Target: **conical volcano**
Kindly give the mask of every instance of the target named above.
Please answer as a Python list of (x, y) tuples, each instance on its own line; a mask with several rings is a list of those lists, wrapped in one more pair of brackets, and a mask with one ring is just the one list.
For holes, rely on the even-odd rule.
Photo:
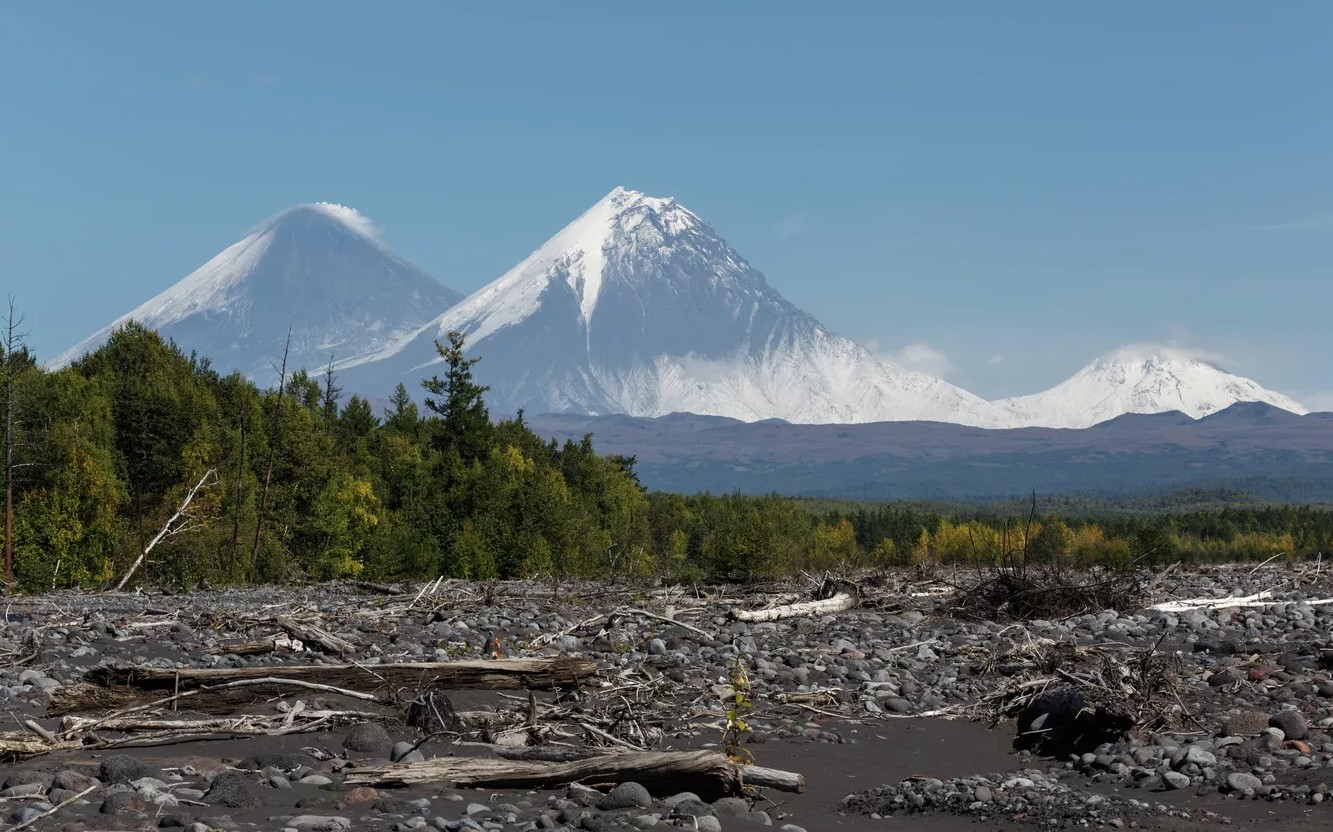
[(415, 331), (456, 302), (461, 296), (388, 249), (379, 240), (371, 222), (353, 209), (331, 203), (313, 203), (294, 207), (272, 217), (179, 282), (69, 349), (52, 363), (59, 367), (98, 347), (120, 324), (133, 320), (212, 360), (213, 366), (223, 372), (236, 369), (265, 384), (276, 378), (273, 366), (282, 349), (290, 326), (292, 338), (288, 367), (314, 369), (326, 365), (331, 355), (339, 365), (359, 362)]
[(381, 396), (398, 381), (414, 389), (421, 378), (436, 372), (435, 341), (455, 329), (467, 335), (469, 350), (483, 359), (474, 369), (479, 381), (491, 387), (491, 406), (499, 411), (610, 413), (650, 416), (682, 411), (754, 421), (773, 418), (796, 422), (856, 422), (923, 419), (999, 427), (1008, 416), (991, 404), (941, 380), (882, 361), (852, 341), (834, 334), (785, 299), (704, 220), (675, 201), (617, 187), (503, 276), (467, 298), (416, 333), (344, 375), (346, 387)]

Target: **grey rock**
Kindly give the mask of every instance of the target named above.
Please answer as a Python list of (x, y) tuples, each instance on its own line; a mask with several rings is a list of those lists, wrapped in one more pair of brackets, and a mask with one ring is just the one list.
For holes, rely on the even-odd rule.
[(161, 772), (154, 767), (127, 755), (114, 755), (104, 759), (101, 763), (99, 769), (99, 779), (105, 784), (127, 784), (132, 781), (145, 777), (160, 777)]
[(718, 816), (723, 817), (745, 814), (749, 811), (749, 806), (747, 802), (740, 798), (730, 797), (726, 797), (715, 801), (712, 805), (713, 810)]
[(1172, 771), (1168, 771), (1162, 775), (1163, 784), (1166, 788), (1175, 790), (1188, 788), (1191, 781), (1189, 777), (1178, 772)]
[(647, 789), (639, 783), (627, 782), (616, 786), (598, 801), (597, 808), (604, 810), (611, 810), (633, 808), (649, 808), (653, 806), (653, 799)]
[(248, 776), (234, 772), (226, 772), (216, 776), (204, 798), (210, 805), (232, 808), (251, 808), (259, 805), (260, 801), (254, 793)]
[(126, 791), (107, 794), (99, 810), (102, 815), (120, 815), (135, 814), (148, 811), (149, 805), (135, 793)]
[(393, 748), (393, 742), (386, 728), (378, 723), (363, 723), (352, 728), (343, 742), (343, 748), (353, 752), (386, 754)]
[(1295, 711), (1282, 711), (1269, 718), (1270, 726), (1281, 730), (1287, 739), (1296, 740), (1303, 740), (1309, 735), (1308, 725), (1303, 715)]
[(69, 768), (57, 771), (51, 781), (51, 788), (76, 792), (80, 792), (87, 788), (101, 785), (97, 779)]
[(401, 762), (405, 756), (416, 750), (414, 743), (401, 741), (393, 744), (390, 755), (390, 759), (394, 762)]
[(1252, 790), (1257, 792), (1263, 785), (1261, 780), (1257, 777), (1251, 774), (1240, 772), (1234, 772), (1226, 776), (1226, 784), (1228, 789), (1232, 791), (1242, 791)]

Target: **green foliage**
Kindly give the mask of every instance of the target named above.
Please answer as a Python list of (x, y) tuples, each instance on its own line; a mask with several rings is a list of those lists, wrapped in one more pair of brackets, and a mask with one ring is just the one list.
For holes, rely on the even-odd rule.
[[(591, 436), (561, 446), (538, 437), (519, 416), (492, 423), (461, 334), (439, 345), (444, 376), (430, 380), (425, 414), (400, 384), (380, 418), (360, 396), (341, 401), (332, 374), (291, 373), (280, 415), (277, 390), (261, 390), (239, 375), (218, 376), (207, 362), (131, 323), (113, 334), (105, 346), (58, 373), (45, 371), (25, 352), (16, 379), (16, 400), (24, 410), (15, 499), (16, 576), (24, 589), (104, 585), (121, 574), (206, 471), (215, 469), (219, 482), (195, 495), (190, 531), (168, 538), (153, 551), (140, 579), (186, 584), (329, 579), (354, 576), (385, 580), (445, 575), (489, 579), (540, 575), (558, 584), (572, 578), (761, 581), (807, 571), (859, 566), (890, 567), (929, 562), (988, 565), (1016, 557), (1116, 566), (1179, 560), (1220, 561), (1333, 552), (1333, 513), (1315, 508), (1200, 498), (1135, 513), (1064, 502), (1065, 512), (1031, 516), (1030, 505), (961, 510), (921, 505), (829, 506), (772, 496), (645, 493), (634, 474), (634, 459), (596, 454)], [(252, 553), (261, 487), (271, 450), (274, 459), (268, 513), (259, 549)]]

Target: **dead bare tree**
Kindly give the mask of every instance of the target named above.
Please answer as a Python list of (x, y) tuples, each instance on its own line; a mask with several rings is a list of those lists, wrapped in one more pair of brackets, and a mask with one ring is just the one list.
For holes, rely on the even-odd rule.
[(14, 385), (19, 368), (19, 352), (27, 333), (19, 331), (25, 318), (18, 313), (15, 296), (11, 293), (8, 297), (8, 307), (4, 332), (4, 402), (5, 420), (3, 437), (5, 497), (4, 545), (5, 580), (7, 584), (13, 584), (13, 513), (14, 453), (15, 444), (14, 425), (15, 398)]
[(336, 386), (336, 377), (334, 369), (334, 355), (331, 351), (328, 363), (324, 372), (323, 397), (322, 405), (324, 419), (330, 426), (337, 416), (337, 405), (343, 391), (341, 387)]
[(248, 415), (248, 401), (243, 399), (241, 407), (241, 415), (239, 427), (239, 453), (236, 476), (236, 496), (233, 517), (233, 531), (231, 545), (231, 553), (230, 576), (233, 580), (237, 570), (239, 559), (239, 548), (240, 514), (243, 495), (246, 439)]
[(198, 529), (202, 523), (189, 512), (191, 502), (200, 490), (217, 482), (217, 469), (209, 469), (193, 488), (188, 491), (183, 501), (176, 511), (157, 534), (147, 545), (120, 580), (115, 587), (116, 592), (122, 590), (152, 550), (163, 540), (178, 534)]
[(286, 381), (287, 365), (291, 339), (291, 326), (289, 328), (279, 369), (279, 378), (273, 430), (269, 442), (269, 451), (257, 517), (255, 535), (251, 553), (250, 565), (252, 569), (258, 561), (258, 555), (262, 540), (276, 450), (281, 438), (281, 420)]

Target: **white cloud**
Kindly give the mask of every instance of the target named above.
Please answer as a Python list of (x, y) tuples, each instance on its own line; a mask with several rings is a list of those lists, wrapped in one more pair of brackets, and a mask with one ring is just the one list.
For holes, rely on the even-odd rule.
[(1199, 347), (1182, 345), (1175, 343), (1163, 343), (1142, 342), (1122, 345), (1109, 353), (1107, 357), (1128, 361), (1145, 361), (1154, 357), (1161, 357), (1171, 359), (1191, 359), (1201, 361), (1221, 367), (1232, 363), (1226, 355), (1219, 352)]
[(1294, 396), (1294, 398), (1312, 412), (1333, 412), (1333, 390), (1326, 391), (1317, 391)]
[(1004, 355), (994, 355), (987, 360), (987, 365), (992, 367), (1002, 365), (1006, 359)]
[(354, 230), (372, 239), (379, 240), (379, 230), (371, 219), (362, 214), (354, 208), (336, 203), (326, 202), (315, 202), (311, 206), (343, 222)]
[[(895, 351), (882, 354), (885, 359), (908, 369), (940, 378), (944, 378), (952, 374), (956, 369), (952, 361), (942, 352), (923, 342), (915, 342)], [(870, 350), (877, 352), (876, 348), (872, 345)]]

